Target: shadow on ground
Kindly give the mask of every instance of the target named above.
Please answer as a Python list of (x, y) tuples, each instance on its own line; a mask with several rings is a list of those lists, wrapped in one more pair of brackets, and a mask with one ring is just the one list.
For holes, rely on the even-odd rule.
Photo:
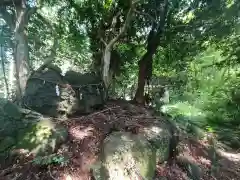
[[(33, 180), (37, 179), (46, 180), (56, 179), (63, 180), (87, 180), (92, 179), (90, 167), (96, 160), (101, 149), (101, 143), (107, 135), (113, 131), (129, 131), (133, 133), (138, 133), (140, 127), (146, 127), (152, 122), (153, 112), (146, 108), (137, 106), (124, 102), (119, 101), (108, 103), (104, 110), (93, 113), (87, 116), (75, 117), (59, 123), (68, 129), (68, 140), (60, 147), (56, 153), (68, 158), (69, 160), (68, 164), (64, 166), (57, 165), (43, 166), (33, 165), (31, 156), (16, 157), (16, 159), (12, 160), (11, 165), (6, 167), (1, 166), (0, 179), (9, 180), (15, 179), (20, 180)], [(155, 179), (165, 178), (171, 180), (188, 180), (190, 177), (195, 180), (201, 179), (206, 180), (210, 180), (219, 179), (223, 180), (234, 179), (240, 179), (240, 154), (229, 149), (219, 146), (216, 148), (207, 140), (200, 140), (186, 133), (181, 133), (179, 138), (178, 153), (176, 157), (172, 160), (170, 165), (168, 162), (158, 165)]]

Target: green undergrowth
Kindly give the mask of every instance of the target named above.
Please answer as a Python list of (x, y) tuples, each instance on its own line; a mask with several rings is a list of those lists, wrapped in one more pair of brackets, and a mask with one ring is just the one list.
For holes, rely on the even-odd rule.
[(46, 156), (39, 156), (35, 157), (33, 161), (31, 162), (35, 165), (41, 166), (56, 165), (64, 166), (68, 164), (69, 163), (69, 159), (68, 158), (61, 155), (53, 154)]
[[(173, 121), (182, 129), (198, 138), (202, 138), (205, 137), (207, 133), (214, 133), (218, 139), (227, 145), (236, 148), (240, 148), (240, 139), (239, 141), (240, 133), (240, 127), (231, 113), (235, 112), (230, 112), (225, 109), (212, 109), (208, 109), (200, 108), (195, 105), (190, 103), (187, 101), (179, 101), (174, 103), (162, 106), (161, 110), (171, 116)], [(218, 112), (222, 110), (224, 112)]]
[(176, 77), (181, 80), (181, 83), (169, 84), (170, 103), (161, 107), (161, 111), (162, 111), (172, 116), (175, 121), (183, 128), (192, 133), (197, 129), (201, 129), (205, 134), (208, 132), (214, 133), (219, 140), (229, 146), (236, 148), (240, 148), (240, 76), (239, 65), (234, 65), (230, 67), (224, 66), (217, 66), (213, 64), (217, 63), (225, 62), (228, 57), (224, 55), (222, 51), (218, 50), (215, 46), (211, 46), (207, 50), (200, 53), (187, 63), (185, 69), (175, 74)]

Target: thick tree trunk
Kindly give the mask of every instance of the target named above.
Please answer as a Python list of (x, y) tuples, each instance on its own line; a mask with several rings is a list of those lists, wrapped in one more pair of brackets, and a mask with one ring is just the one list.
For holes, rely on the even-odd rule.
[(13, 60), (12, 59), (9, 63), (8, 78), (8, 82), (10, 94), (10, 97), (9, 97), (12, 101), (13, 96), (12, 98), (13, 93), (16, 88), (15, 87), (15, 81), (14, 83), (15, 79), (14, 76), (15, 68), (15, 64)]
[(111, 48), (107, 46), (105, 49), (103, 59), (103, 80), (105, 84), (105, 86), (108, 90), (110, 84), (111, 78), (110, 80), (109, 69), (110, 65), (111, 53)]
[(27, 8), (23, 6), (18, 6), (17, 8), (16, 6), (17, 16), (18, 18), (16, 22), (15, 31), (15, 41), (16, 43), (14, 49), (14, 56), (16, 71), (17, 88), (16, 93), (16, 97), (18, 102), (20, 102), (25, 90), (26, 85), (28, 77), (30, 72), (29, 61), (29, 53), (27, 36), (25, 30), (27, 23), (28, 18), (27, 15)]
[[(22, 96), (24, 93), (25, 88), (28, 77), (30, 73), (29, 60), (29, 55), (28, 42), (26, 30), (26, 27), (28, 23), (30, 14), (34, 13), (35, 12), (35, 8), (33, 8), (27, 7), (27, 3), (26, 0), (13, 0), (15, 1), (11, 1), (11, 3), (6, 5), (1, 8), (1, 13), (3, 18), (9, 26), (11, 29), (14, 35), (14, 43), (11, 44), (13, 51), (14, 57), (16, 84), (16, 99), (19, 104), (21, 101)], [(14, 7), (16, 14), (12, 13), (9, 13), (9, 11), (7, 11), (7, 5), (9, 6), (13, 6), (14, 4)], [(9, 0), (5, 0), (5, 2), (10, 2)]]
[(0, 65), (2, 65), (2, 69), (4, 77), (5, 87), (6, 90), (4, 94), (5, 94), (5, 98), (9, 98), (10, 94), (8, 82), (6, 74), (5, 63), (5, 56), (4, 52), (5, 52), (3, 45), (1, 43), (1, 52), (0, 50), (1, 54), (1, 60), (2, 64)]
[(16, 38), (15, 53), (14, 60), (15, 60), (17, 87), (17, 98), (19, 101), (24, 93), (24, 92), (26, 84), (30, 71), (28, 64), (29, 59), (28, 48), (27, 38), (24, 32), (16, 32), (15, 37)]
[(105, 48), (103, 55), (103, 80), (106, 88), (108, 89), (110, 85), (111, 81), (111, 76), (109, 71), (111, 58), (111, 53), (113, 49), (113, 47), (121, 37), (127, 30), (127, 29), (131, 22), (134, 11), (136, 5), (139, 1), (138, 0), (134, 2), (130, 1), (131, 4), (127, 14), (126, 19), (123, 25), (120, 29), (119, 33), (112, 39), (108, 43), (104, 42), (106, 47)]
[(149, 33), (147, 41), (148, 41), (147, 50), (147, 51), (144, 55), (139, 62), (139, 68), (138, 81), (138, 85), (136, 93), (134, 99), (136, 102), (141, 104), (145, 103), (144, 91), (145, 83), (146, 80), (150, 80), (152, 74), (153, 56), (156, 52), (158, 47), (160, 44), (160, 39), (163, 33), (164, 28), (166, 19), (168, 12), (168, 0), (164, 0), (164, 5), (160, 19), (161, 19), (159, 25), (156, 26), (156, 25), (153, 24), (151, 31)]
[(156, 50), (154, 50), (158, 47), (152, 47), (151, 51), (150, 48), (144, 55), (139, 62), (139, 67), (138, 80), (138, 84), (136, 93), (134, 99), (137, 103), (142, 104), (146, 103), (145, 102), (144, 94), (144, 90), (146, 79), (151, 77), (152, 70), (153, 56)]

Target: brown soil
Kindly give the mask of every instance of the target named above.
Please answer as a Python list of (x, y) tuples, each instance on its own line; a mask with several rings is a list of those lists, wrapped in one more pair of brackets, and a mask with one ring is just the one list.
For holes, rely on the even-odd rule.
[[(103, 110), (84, 116), (70, 118), (66, 121), (60, 122), (57, 119), (56, 122), (62, 124), (68, 128), (69, 136), (68, 140), (60, 147), (56, 153), (68, 158), (70, 159), (66, 166), (54, 165), (44, 167), (35, 165), (32, 163), (33, 157), (24, 155), (24, 156), (6, 160), (5, 164), (2, 164), (0, 168), (0, 180), (83, 180), (89, 180), (93, 179), (91, 175), (91, 166), (96, 160), (101, 147), (101, 143), (106, 136), (113, 131), (130, 131), (133, 133), (138, 133), (142, 128), (151, 125), (157, 121), (165, 121), (165, 117), (154, 117), (153, 113), (150, 109), (139, 106), (123, 101), (113, 101), (108, 103)], [(181, 165), (181, 158), (185, 158), (201, 167), (201, 179), (208, 180), (214, 179), (225, 180), (229, 180), (240, 179), (240, 154), (238, 159), (238, 154), (232, 154), (233, 159), (230, 154), (218, 153), (217, 168), (212, 169), (211, 147), (208, 142), (193, 140), (195, 139), (184, 134), (180, 135), (180, 141), (178, 147), (178, 156), (174, 158), (171, 164), (167, 162), (157, 166), (156, 178), (165, 177), (165, 179), (174, 180), (188, 179), (189, 175), (185, 167)]]

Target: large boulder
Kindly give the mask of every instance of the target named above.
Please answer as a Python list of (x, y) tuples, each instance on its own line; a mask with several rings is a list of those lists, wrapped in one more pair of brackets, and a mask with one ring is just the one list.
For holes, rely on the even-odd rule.
[(77, 105), (77, 100), (75, 92), (68, 86), (64, 85), (66, 84), (63, 80), (60, 69), (51, 65), (50, 67), (44, 69), (36, 72), (31, 75), (27, 82), (27, 83), (23, 100), (23, 105), (28, 108), (49, 116), (58, 116), (59, 114), (64, 115), (70, 113), (72, 108)]
[(28, 80), (23, 101), (23, 105), (28, 108), (32, 109), (41, 113), (47, 115), (55, 117), (61, 115), (70, 115), (76, 112), (85, 113), (89, 113), (96, 107), (102, 106), (104, 102), (104, 90), (100, 78), (94, 74), (90, 73), (83, 74), (72, 71), (67, 72), (64, 77), (61, 74), (61, 70), (57, 67), (53, 66), (49, 66), (43, 70), (33, 73)]
[(57, 125), (49, 118), (44, 117), (40, 114), (36, 112), (29, 110), (20, 108), (11, 102), (4, 99), (0, 99), (0, 121), (1, 125), (0, 136), (0, 157), (4, 157), (12, 151), (16, 149), (23, 149), (27, 152), (37, 155), (46, 154), (50, 154), (55, 151), (59, 144), (61, 144), (67, 137), (67, 131), (64, 127)]
[(170, 146), (172, 142), (171, 141), (173, 140), (173, 136), (170, 129), (169, 125), (168, 125), (165, 123), (157, 123), (154, 125), (152, 125), (148, 127), (143, 128), (141, 134), (149, 141), (156, 151), (156, 157), (157, 163), (162, 163), (167, 160), (168, 160), (170, 153)]
[(153, 179), (155, 171), (156, 163), (156, 151), (145, 137), (141, 135), (135, 135), (130, 133), (124, 132), (114, 132), (107, 137), (104, 141), (103, 145), (103, 149), (99, 160), (93, 168), (93, 172), (94, 176), (97, 180), (117, 180), (146, 179)]
[(20, 121), (23, 116), (23, 115), (21, 111), (16, 105), (5, 99), (0, 98), (0, 122), (1, 126), (0, 133), (0, 140), (4, 139), (6, 137), (13, 136), (11, 135), (16, 134), (17, 130), (24, 127), (24, 124)]
[(58, 126), (49, 119), (45, 118), (38, 122), (33, 124), (27, 128), (18, 132), (18, 140), (15, 148), (18, 149), (24, 149), (25, 151), (30, 153), (34, 155), (47, 155), (51, 154), (56, 150), (58, 146), (66, 140), (68, 134), (67, 130), (63, 127), (62, 126)]
[(102, 106), (105, 102), (106, 98), (104, 86), (100, 76), (98, 76), (94, 73), (88, 73), (82, 74), (77, 72), (71, 71), (67, 71), (64, 77), (64, 80), (70, 84), (79, 98), (79, 108), (80, 112), (90, 113), (91, 112), (95, 109)]

